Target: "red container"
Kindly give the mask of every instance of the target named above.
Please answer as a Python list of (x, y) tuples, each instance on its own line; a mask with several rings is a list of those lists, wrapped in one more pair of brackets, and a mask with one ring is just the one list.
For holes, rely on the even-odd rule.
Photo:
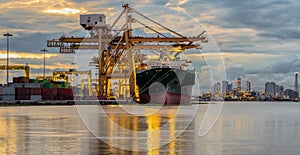
[(56, 88), (51, 88), (52, 94), (53, 96), (57, 96), (58, 94), (58, 89)]
[(23, 95), (26, 96), (24, 95), (29, 96), (30, 94), (30, 88), (15, 88), (15, 94), (19, 96)]
[(15, 95), (15, 99), (18, 100), (30, 100), (30, 95)]
[(73, 93), (72, 88), (59, 88), (58, 91), (59, 89), (58, 94), (61, 95), (73, 96)]
[(44, 96), (52, 96), (52, 89), (50, 88), (42, 88), (41, 90), (42, 92), (40, 93)]
[(19, 83), (19, 78), (17, 77), (13, 77), (13, 83)]
[(18, 79), (19, 83), (29, 83), (29, 78), (27, 77), (19, 77)]
[(33, 95), (41, 95), (41, 91), (42, 93), (41, 88), (30, 88), (30, 94)]

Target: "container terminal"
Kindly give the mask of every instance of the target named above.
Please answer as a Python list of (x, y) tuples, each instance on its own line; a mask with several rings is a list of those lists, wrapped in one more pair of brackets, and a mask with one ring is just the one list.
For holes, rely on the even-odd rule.
[[(47, 47), (59, 49), (59, 53), (66, 54), (76, 54), (77, 51), (92, 50), (97, 51), (97, 57), (90, 58), (91, 63), (95, 64), (98, 74), (97, 79), (92, 79), (92, 70), (79, 70), (73, 69), (62, 71), (54, 71), (52, 76), (41, 76), (34, 78), (30, 78), (30, 65), (18, 66), (9, 65), (5, 66), (0, 66), (1, 70), (24, 70), (25, 76), (13, 77), (13, 83), (8, 83), (0, 88), (0, 97), (2, 104), (13, 103), (17, 103), (24, 104), (28, 103), (45, 104), (73, 104), (73, 101), (100, 101), (100, 103), (114, 103), (124, 101), (134, 102), (143, 104), (153, 102), (161, 104), (178, 104), (190, 102), (192, 87), (195, 83), (195, 69), (190, 69), (191, 61), (187, 59), (181, 59), (185, 50), (190, 49), (202, 49), (201, 43), (208, 42), (205, 30), (197, 35), (192, 37), (184, 36), (177, 32), (144, 15), (127, 4), (123, 4), (123, 11), (122, 11), (111, 25), (106, 23), (106, 16), (103, 14), (88, 14), (80, 15), (80, 24), (85, 30), (89, 32), (89, 37), (62, 36), (56, 39), (47, 40)], [(156, 35), (136, 36), (133, 34), (135, 23)], [(78, 86), (70, 85), (70, 75), (78, 75), (79, 73), (85, 77)], [(159, 60), (154, 60), (147, 55), (152, 53)], [(146, 25), (141, 19), (150, 23), (156, 27)], [(163, 29), (163, 32), (158, 31)]]

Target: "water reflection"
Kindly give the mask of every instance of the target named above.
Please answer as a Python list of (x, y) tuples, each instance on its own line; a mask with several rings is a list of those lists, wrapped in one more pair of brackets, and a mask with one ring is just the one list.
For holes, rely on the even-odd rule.
[[(141, 107), (146, 112), (144, 116), (138, 116), (128, 113), (119, 107), (115, 107), (105, 106), (106, 114), (100, 113), (85, 113), (88, 118), (85, 123), (77, 112), (76, 107), (69, 106), (61, 107), (50, 106), (48, 107), (1, 107), (0, 112), (0, 154), (12, 155), (17, 154), (28, 155), (51, 154), (84, 154), (150, 154), (159, 154), (163, 153), (172, 154), (177, 154), (181, 151), (181, 147), (185, 142), (181, 142), (177, 143), (176, 137), (186, 128), (182, 127), (190, 122), (189, 117), (186, 117), (185, 111), (181, 111), (178, 115), (174, 115), (179, 112), (177, 107), (170, 107), (159, 110), (156, 110), (160, 107)], [(86, 123), (98, 131), (96, 137), (85, 127)], [(124, 150), (114, 146), (116, 143), (125, 146), (130, 149)], [(191, 135), (188, 139), (194, 139)], [(139, 106), (136, 110), (141, 110)]]
[[(190, 112), (189, 108), (178, 111), (178, 109), (173, 107), (164, 108), (157, 111), (157, 107), (131, 107), (135, 110), (140, 110), (151, 115), (139, 116), (128, 113), (119, 107), (115, 107), (105, 106), (106, 114), (98, 112), (96, 113), (85, 113), (88, 119), (83, 122), (75, 107), (70, 106), (62, 107), (5, 107), (0, 107), (0, 155), (29, 155), (52, 154), (67, 155), (122, 154), (146, 154), (150, 155), (165, 154), (227, 154), (225, 155), (237, 154), (299, 154), (300, 136), (300, 104), (290, 105), (272, 104), (268, 105), (260, 104), (232, 104), (226, 103), (222, 113), (215, 126), (205, 137), (199, 137), (197, 132), (207, 106), (201, 105), (198, 114), (188, 128), (184, 128), (190, 118), (186, 114)], [(86, 124), (98, 131), (95, 136), (87, 129)], [(115, 147), (116, 144), (125, 145), (128, 149), (126, 150)], [(180, 130), (185, 130), (182, 134)]]
[(17, 152), (17, 144), (18, 140), (17, 138), (16, 127), (17, 127), (15, 118), (12, 118), (8, 120), (6, 120), (2, 118), (0, 118), (0, 154), (16, 154)]
[[(161, 148), (162, 144), (165, 144), (166, 150), (164, 150), (170, 154), (175, 154), (176, 140), (176, 132), (178, 135), (178, 128), (176, 128), (176, 116), (177, 108), (170, 108), (158, 110), (156, 108), (146, 107), (142, 107), (145, 112), (145, 116), (138, 116), (130, 114), (123, 110), (119, 107), (114, 107), (114, 109), (105, 109), (109, 119), (105, 119), (103, 115), (99, 115), (99, 121), (101, 121), (98, 128), (101, 129), (96, 134), (100, 135), (99, 138), (107, 142), (109, 146), (120, 146), (124, 147), (128, 150), (139, 151), (145, 151), (149, 154), (155, 155), (160, 153), (162, 150)], [(177, 119), (177, 121), (181, 119)]]

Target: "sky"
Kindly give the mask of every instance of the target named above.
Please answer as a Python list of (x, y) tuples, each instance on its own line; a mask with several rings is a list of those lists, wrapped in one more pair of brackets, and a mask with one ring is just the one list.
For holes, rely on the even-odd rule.
[[(82, 36), (86, 33), (79, 25), (79, 14), (104, 13), (108, 18), (114, 18), (119, 11), (120, 13), (122, 3), (129, 3), (138, 10), (143, 13), (148, 14), (171, 28), (184, 34), (190, 35), (199, 34), (204, 28), (210, 36), (209, 42), (215, 45), (214, 50), (209, 50), (209, 45), (204, 45), (200, 55), (192, 55), (195, 65), (199, 71), (198, 76), (200, 80), (200, 85), (206, 88), (214, 82), (220, 81), (225, 78), (218, 72), (224, 68), (226, 73), (225, 79), (229, 81), (234, 81), (241, 76), (243, 85), (245, 85), (247, 79), (252, 82), (252, 88), (259, 91), (264, 89), (264, 83), (267, 81), (273, 81), (288, 88), (293, 88), (294, 80), (294, 73), (300, 71), (300, 53), (299, 49), (300, 43), (300, 15), (298, 11), (300, 8), (300, 1), (296, 0), (265, 0), (261, 1), (253, 0), (228, 0), (224, 1), (218, 0), (148, 0), (142, 1), (130, 0), (63, 0), (58, 1), (42, 0), (0, 0), (0, 33), (12, 33), (14, 36), (10, 38), (10, 64), (30, 64), (32, 76), (41, 76), (43, 73), (43, 53), (39, 50), (47, 48), (49, 51), (46, 55), (46, 74), (50, 75), (53, 70), (62, 70), (74, 67), (71, 63), (77, 60), (80, 56), (73, 54), (59, 54), (58, 49), (45, 47), (48, 40), (58, 38), (63, 35), (74, 36)], [(0, 38), (0, 65), (6, 65), (6, 37)], [(1, 74), (0, 83), (5, 83), (6, 71), (0, 71)], [(20, 76), (22, 73), (15, 71), (11, 71), (12, 75)], [(211, 76), (218, 77), (213, 80), (209, 80)], [(184, 16), (186, 21), (181, 20), (180, 16)], [(200, 30), (197, 32), (192, 32), (187, 30)], [(170, 10), (166, 13), (161, 10)], [(208, 68), (205, 64), (210, 64)]]

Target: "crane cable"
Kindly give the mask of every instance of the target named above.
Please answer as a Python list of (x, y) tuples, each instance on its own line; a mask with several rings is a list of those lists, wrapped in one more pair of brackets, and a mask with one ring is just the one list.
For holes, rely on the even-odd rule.
[(132, 10), (135, 12), (146, 19), (156, 24), (169, 31), (183, 38), (186, 38), (184, 36), (170, 29), (155, 21), (147, 17), (135, 10)]

